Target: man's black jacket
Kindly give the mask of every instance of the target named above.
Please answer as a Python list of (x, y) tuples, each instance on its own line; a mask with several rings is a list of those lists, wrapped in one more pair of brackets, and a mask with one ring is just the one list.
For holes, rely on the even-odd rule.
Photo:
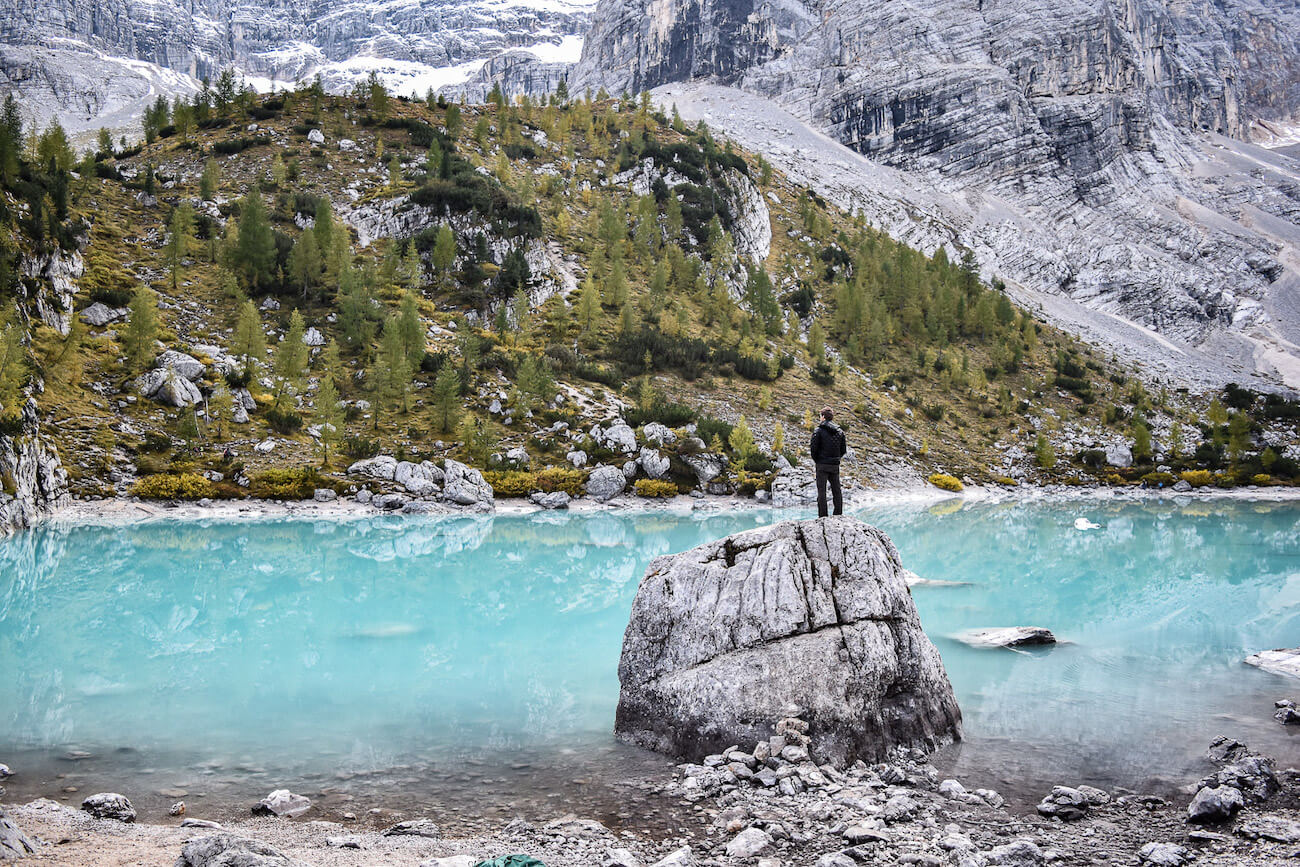
[(838, 469), (842, 457), (847, 450), (846, 438), (842, 430), (832, 422), (824, 420), (814, 431), (811, 441), (811, 457), (816, 465), (827, 468)]

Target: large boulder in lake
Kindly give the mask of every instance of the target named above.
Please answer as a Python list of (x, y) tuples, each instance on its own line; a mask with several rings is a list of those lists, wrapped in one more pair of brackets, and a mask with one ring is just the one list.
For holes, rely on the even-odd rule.
[(929, 751), (961, 737), (959, 709), (938, 652), (923, 632), (897, 553), (887, 535), (851, 517), (833, 517), (810, 521), (789, 521), (731, 536), (682, 553), (652, 560), (635, 598), (619, 665), (621, 689), (614, 730), (622, 740), (677, 757), (699, 760), (730, 745), (769, 739), (779, 719), (796, 716), (810, 723), (812, 757), (842, 766), (855, 760), (880, 761), (898, 746)]

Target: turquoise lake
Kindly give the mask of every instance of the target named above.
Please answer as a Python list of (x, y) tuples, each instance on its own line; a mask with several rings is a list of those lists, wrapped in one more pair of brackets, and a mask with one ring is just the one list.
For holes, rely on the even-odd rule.
[[(422, 797), (488, 811), (578, 804), (617, 814), (623, 778), (669, 762), (614, 743), (610, 733), (618, 691), (616, 667), (632, 596), (650, 558), (800, 513), (758, 512), (543, 514), (493, 517), (159, 521), (123, 527), (46, 526), (0, 541), (0, 758), (18, 771), (7, 797), (109, 788), (130, 794), (147, 818), (177, 794), (245, 805), (280, 784), (310, 793), (339, 810), (363, 798)], [(1271, 718), (1273, 700), (1300, 694), (1294, 682), (1244, 666), (1242, 658), (1256, 650), (1300, 644), (1300, 504), (1227, 502), (897, 506), (858, 513), (890, 534), (909, 569), (940, 584), (913, 588), (923, 624), (941, 651), (965, 718), (967, 742), (937, 763), (969, 784), (1041, 794), (1041, 785), (1088, 782), (1141, 788), (1180, 785), (1201, 771), (1199, 757), (1213, 735), (1230, 734), (1277, 756), (1282, 767), (1300, 762), (1300, 743)], [(974, 650), (947, 638), (962, 629), (1008, 625), (1046, 625), (1067, 642), (1046, 653)], [(1079, 516), (1101, 527), (1076, 531)]]

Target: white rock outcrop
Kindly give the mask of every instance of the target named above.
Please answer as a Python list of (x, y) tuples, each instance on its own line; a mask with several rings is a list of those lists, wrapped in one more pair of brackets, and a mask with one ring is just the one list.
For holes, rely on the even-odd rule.
[(728, 746), (769, 739), (778, 720), (795, 714), (809, 723), (813, 759), (843, 766), (855, 760), (880, 761), (898, 746), (928, 752), (961, 736), (960, 712), (938, 652), (923, 632), (895, 548), (882, 532), (848, 516), (811, 521), (789, 521), (735, 535), (651, 562), (636, 594), (619, 664), (620, 696), (614, 729), (621, 739), (660, 752), (697, 761)]

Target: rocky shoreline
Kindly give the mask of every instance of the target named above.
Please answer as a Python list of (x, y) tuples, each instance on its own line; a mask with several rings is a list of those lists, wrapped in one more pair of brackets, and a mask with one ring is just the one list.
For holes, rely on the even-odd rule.
[[(205, 503), (145, 501), (135, 498), (64, 500), (62, 505), (35, 519), (34, 524), (117, 526), (160, 520), (253, 520), (273, 518), (348, 519), (369, 518), (384, 514), (416, 519), (427, 516), (467, 516), (476, 513), (448, 504), (433, 503), (415, 516), (388, 512), (375, 505), (344, 497), (329, 501), (281, 501), (261, 499), (217, 500)], [(882, 489), (862, 489), (845, 492), (845, 511), (904, 505), (1042, 503), (1203, 502), (1255, 501), (1273, 503), (1300, 501), (1300, 488), (1204, 489), (1188, 492), (1136, 488), (1041, 486), (1023, 486), (1012, 488), (970, 486), (958, 494), (928, 486)], [(566, 509), (574, 513), (619, 512), (682, 512), (766, 510), (778, 515), (795, 514), (816, 505), (774, 506), (748, 497), (712, 494), (696, 497), (682, 495), (664, 499), (649, 499), (626, 495), (604, 501), (573, 499)], [(521, 499), (498, 500), (492, 512), (476, 514), (525, 515), (549, 511), (546, 507)]]
[[(295, 817), (251, 817), (222, 825), (177, 816), (170, 824), (136, 824), (132, 814), (98, 809), (113, 798), (88, 798), (93, 807), (78, 809), (46, 799), (4, 807), (10, 825), (5, 840), (33, 864), (182, 865), (189, 867), (340, 867), (344, 865), (409, 865), (423, 867), (468, 867), (508, 853), (526, 853), (553, 867), (677, 867), (733, 865), (847, 867), (860, 863), (966, 867), (1034, 867), (1053, 864), (1224, 865), (1295, 863), (1300, 847), (1300, 770), (1274, 771), (1271, 760), (1223, 738), (1207, 754), (1208, 777), (1195, 785), (1197, 796), (1174, 799), (1116, 788), (1055, 787), (1035, 810), (1006, 806), (998, 793), (945, 778), (926, 760), (902, 757), (869, 766), (860, 762), (843, 770), (763, 755), (762, 743), (706, 758), (702, 764), (679, 765), (671, 778), (628, 781), (673, 801), (679, 824), (666, 832), (631, 827), (612, 829), (584, 816), (519, 816), (488, 833), (443, 837), (436, 817), (376, 811), (341, 821), (321, 821), (309, 808)], [(800, 781), (798, 787), (770, 786), (741, 770), (776, 764), (776, 775)], [(1244, 806), (1220, 815), (1198, 812), (1208, 789)], [(241, 852), (253, 860), (219, 860)]]

